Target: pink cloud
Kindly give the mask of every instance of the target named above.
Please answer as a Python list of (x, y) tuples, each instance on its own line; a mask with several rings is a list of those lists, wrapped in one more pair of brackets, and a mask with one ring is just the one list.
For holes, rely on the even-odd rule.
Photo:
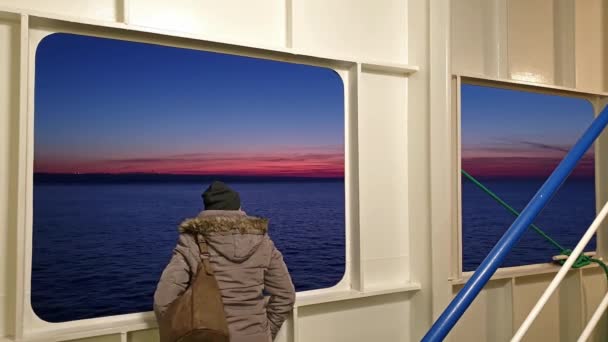
[(156, 156), (137, 158), (121, 158), (97, 160), (67, 160), (59, 162), (55, 160), (36, 160), (35, 165), (35, 172), (64, 173), (145, 173), (210, 175), (219, 174), (225, 175), (270, 176), (332, 177), (342, 177), (344, 173), (344, 152), (298, 151), (292, 152), (278, 152), (257, 154), (231, 153), (196, 153), (162, 156)]

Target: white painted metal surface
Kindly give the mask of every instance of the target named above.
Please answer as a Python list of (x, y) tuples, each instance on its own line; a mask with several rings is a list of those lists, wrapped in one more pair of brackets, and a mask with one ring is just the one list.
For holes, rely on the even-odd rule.
[[(347, 275), (336, 288), (298, 294), (297, 308), (277, 340), (281, 342), (310, 341), (418, 341), (468, 275), (460, 270), (459, 195), (459, 84), (468, 82), (587, 98), (597, 111), (605, 105), (608, 89), (607, 50), (604, 45), (608, 13), (604, 1), (546, 0), (336, 0), (236, 0), (222, 1), (198, 0), (0, 0), (0, 261), (0, 340), (43, 341), (85, 340), (89, 342), (155, 341), (157, 336), (151, 312), (53, 324), (38, 319), (30, 306), (33, 123), (35, 67), (33, 57), (40, 39), (55, 32), (68, 32), (331, 67), (341, 75), (345, 86), (346, 204)], [(500, 270), (450, 336), (453, 341), (507, 341), (559, 268), (545, 264)], [(607, 290), (603, 273), (594, 266), (571, 271), (528, 332), (528, 340), (574, 340)], [(607, 139), (604, 135), (596, 145), (597, 210), (608, 200)], [(598, 256), (605, 256), (608, 245), (604, 225), (598, 228)], [(608, 336), (607, 322), (600, 320), (592, 339)], [(393, 200), (381, 205), (385, 197)]]

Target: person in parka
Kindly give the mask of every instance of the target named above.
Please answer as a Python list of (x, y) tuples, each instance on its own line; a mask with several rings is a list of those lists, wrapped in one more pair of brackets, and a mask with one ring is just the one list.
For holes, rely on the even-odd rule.
[[(199, 234), (204, 235), (209, 246), (210, 260), (221, 294), (229, 330), (231, 342), (269, 342), (274, 339), (283, 323), (292, 311), (295, 300), (295, 289), (282, 255), (268, 235), (268, 219), (248, 216), (241, 208), (240, 195), (221, 182), (216, 181), (211, 184), (202, 195), (205, 209), (197, 217), (186, 220), (179, 226), (179, 239), (169, 263), (163, 271), (154, 296), (154, 310), (157, 318), (161, 317), (169, 305), (187, 289), (192, 278), (196, 273), (200, 258), (199, 249), (194, 235)], [(265, 299), (264, 292), (270, 296)]]

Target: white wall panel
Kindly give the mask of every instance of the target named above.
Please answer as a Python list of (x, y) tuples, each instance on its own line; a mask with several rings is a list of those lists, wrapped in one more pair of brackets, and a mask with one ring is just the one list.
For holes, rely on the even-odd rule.
[(554, 45), (554, 2), (550, 0), (508, 0), (508, 49), (510, 77), (516, 80), (550, 84), (554, 83), (555, 66)]
[[(578, 271), (572, 271), (566, 277), (556, 292), (549, 300), (524, 337), (523, 341), (574, 341), (581, 331), (581, 301)], [(516, 279), (513, 291), (513, 299), (514, 325), (517, 329), (523, 322), (555, 275), (551, 274), (529, 276)]]
[[(583, 322), (586, 324), (592, 316), (608, 289), (606, 285), (606, 274), (599, 268), (595, 268), (593, 269), (583, 270), (582, 292), (583, 304), (584, 308), (583, 312), (584, 318)], [(608, 318), (605, 312), (603, 317), (595, 328), (594, 333), (589, 341), (592, 342), (606, 341), (602, 337), (608, 336)]]
[(286, 9), (284, 1), (270, 0), (224, 0), (220, 1), (202, 0), (173, 0), (169, 3), (164, 0), (129, 0), (129, 20), (131, 24), (194, 34), (199, 34), (214, 40), (226, 40), (251, 44), (261, 44), (271, 46), (284, 46), (285, 42), (286, 22)]
[(397, 63), (407, 63), (407, 48), (408, 42), (407, 21), (408, 13), (406, 0), (331, 0), (293, 0), (293, 47), (299, 51), (313, 51), (357, 59), (387, 61)]
[(159, 333), (158, 335), (158, 330), (154, 329), (152, 329), (148, 330), (136, 331), (128, 334), (128, 341), (131, 342), (159, 342), (160, 340)]
[(409, 341), (409, 317), (411, 313), (408, 301), (409, 294), (395, 294), (373, 297), (351, 301), (346, 301), (317, 305), (309, 307), (299, 308), (299, 337), (298, 341), (307, 342), (342, 342), (363, 341), (394, 342)]
[(109, 21), (115, 21), (117, 18), (118, 6), (121, 2), (117, 0), (1, 0), (0, 5), (20, 9), (37, 11), (73, 17)]
[[(545, 274), (531, 275), (515, 274), (511, 277), (489, 281), (449, 335), (450, 341), (465, 341), (488, 342), (509, 341), (521, 324), (555, 275), (557, 270)], [(606, 288), (606, 275), (599, 266), (585, 269), (570, 271), (556, 292), (550, 299), (525, 336), (523, 341), (575, 341), (605, 294)], [(599, 337), (606, 336), (608, 317), (604, 317), (596, 329), (592, 342), (604, 340)], [(455, 296), (464, 285), (460, 284), (453, 287), (453, 293)]]
[[(109, 335), (97, 337), (86, 338), (82, 339), (70, 340), (70, 342), (121, 342), (121, 336), (116, 334), (114, 335)], [(149, 342), (153, 342), (153, 339), (152, 341)]]
[[(475, 300), (455, 327), (449, 336), (454, 341), (491, 341), (495, 342), (506, 341), (510, 341), (512, 334), (512, 294), (511, 279), (493, 281), (486, 285), (483, 290)], [(463, 285), (454, 287), (454, 296), (462, 289)]]
[(608, 70), (605, 65), (606, 61), (606, 50), (608, 47), (606, 31), (608, 23), (606, 23), (608, 6), (607, 1), (599, 0), (575, 1), (575, 21), (576, 31), (575, 32), (576, 84), (578, 88), (600, 92), (608, 90), (606, 74)]
[(453, 19), (451, 24), (452, 56), (453, 73), (485, 74), (485, 66), (486, 60), (485, 47), (488, 33), (490, 29), (486, 24), (488, 22), (485, 16), (485, 8), (488, 4), (488, 0), (461, 0), (452, 2), (452, 15)]
[(487, 77), (561, 86), (578, 89), (588, 92), (601, 93), (608, 91), (608, 71), (604, 65), (608, 51), (608, 46), (605, 42), (608, 13), (608, 2), (600, 0), (577, 1), (573, 0), (461, 0), (452, 2), (451, 42), (452, 72), (458, 74), (481, 75)]
[(359, 177), (360, 223), (362, 246), (361, 254), (365, 288), (390, 284), (401, 284), (409, 280), (409, 252), (407, 158), (407, 79), (403, 76), (363, 70), (360, 78), (359, 129)]

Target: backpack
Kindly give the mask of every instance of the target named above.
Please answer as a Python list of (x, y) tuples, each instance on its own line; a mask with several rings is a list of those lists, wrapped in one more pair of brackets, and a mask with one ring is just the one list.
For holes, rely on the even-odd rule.
[(197, 273), (191, 281), (187, 290), (173, 302), (169, 306), (166, 311), (159, 320), (160, 342), (230, 342), (229, 333), (222, 300), (218, 285), (209, 261), (209, 254), (207, 242), (202, 234), (197, 234), (196, 238), (202, 259), (197, 268)]

